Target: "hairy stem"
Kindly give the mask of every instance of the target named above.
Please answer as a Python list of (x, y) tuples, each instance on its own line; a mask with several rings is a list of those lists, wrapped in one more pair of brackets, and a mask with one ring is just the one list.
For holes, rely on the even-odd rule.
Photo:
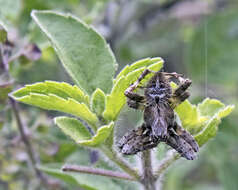
[(107, 170), (102, 169), (98, 168), (94, 168), (82, 166), (76, 165), (66, 165), (62, 167), (62, 170), (66, 172), (77, 172), (90, 174), (104, 176), (110, 177), (114, 178), (127, 180), (134, 181), (135, 179), (126, 173), (119, 172)]
[(18, 106), (15, 100), (10, 97), (10, 101), (12, 108), (14, 114), (17, 122), (17, 126), (19, 130), (22, 140), (25, 145), (26, 149), (28, 155), (33, 168), (38, 178), (41, 180), (42, 184), (45, 184), (45, 180), (43, 175), (40, 170), (36, 167), (37, 162), (36, 157), (34, 153), (33, 149), (29, 140), (25, 132), (23, 124), (21, 118), (19, 114)]
[(165, 158), (162, 160), (161, 161), (156, 171), (155, 172), (155, 179), (158, 179), (165, 171), (170, 165), (178, 159), (180, 158), (180, 156), (176, 151), (172, 150), (170, 151), (169, 151)]
[(113, 162), (117, 165), (124, 171), (128, 174), (135, 180), (139, 181), (140, 179), (140, 177), (137, 171), (132, 168), (131, 167), (129, 164), (116, 153), (113, 148), (110, 148), (106, 146), (102, 146), (101, 149), (102, 152)]
[(142, 159), (141, 157), (142, 165), (142, 173), (143, 173), (141, 181), (144, 187), (144, 190), (156, 190), (156, 184), (155, 186), (156, 181), (154, 176), (153, 174), (152, 165), (151, 161), (152, 163), (151, 154), (151, 150), (146, 150), (142, 152)]

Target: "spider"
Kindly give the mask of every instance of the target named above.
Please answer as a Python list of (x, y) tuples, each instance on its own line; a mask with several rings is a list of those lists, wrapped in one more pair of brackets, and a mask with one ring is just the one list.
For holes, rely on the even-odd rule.
[[(124, 94), (127, 98), (127, 103), (130, 108), (143, 110), (144, 114), (144, 122), (140, 127), (124, 135), (118, 143), (118, 146), (123, 154), (130, 155), (142, 151), (156, 147), (160, 142), (164, 142), (176, 150), (183, 157), (189, 160), (192, 160), (196, 158), (196, 153), (199, 149), (199, 147), (193, 136), (179, 125), (176, 121), (174, 110), (174, 108), (190, 96), (189, 92), (186, 91), (191, 84), (192, 83), (190, 79), (184, 79), (181, 75), (176, 73), (156, 72), (146, 69), (145, 69), (138, 79), (131, 85), (127, 88)], [(140, 82), (150, 73), (154, 73), (154, 75), (144, 87), (140, 86)], [(170, 83), (171, 79), (176, 79), (178, 82), (178, 86), (173, 92)], [(138, 88), (144, 88), (144, 95), (133, 92)]]

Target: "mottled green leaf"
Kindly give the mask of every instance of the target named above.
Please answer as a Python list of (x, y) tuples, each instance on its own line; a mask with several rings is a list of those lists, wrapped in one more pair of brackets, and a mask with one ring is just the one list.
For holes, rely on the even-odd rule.
[(46, 35), (48, 37), (67, 71), (77, 84), (88, 93), (92, 94), (96, 88), (100, 88), (107, 93), (111, 91), (112, 85), (112, 79), (114, 75), (116, 61), (109, 47), (106, 43), (102, 36), (97, 33), (92, 27), (90, 27), (77, 18), (69, 14), (60, 14), (55, 12), (49, 11), (33, 11), (32, 16), (37, 24)]
[(62, 166), (58, 164), (49, 164), (47, 165), (39, 165), (38, 168), (43, 171), (47, 173), (47, 174), (59, 179), (71, 185), (79, 186), (83, 189), (88, 190), (112, 190), (110, 189), (117, 190), (121, 190), (121, 188), (116, 182), (109, 178), (101, 176), (97, 176), (88, 174), (83, 174), (71, 172), (64, 172), (61, 170)]
[[(120, 72), (121, 77), (120, 78), (115, 80), (115, 83), (111, 92), (106, 98), (106, 107), (104, 112), (103, 115), (106, 120), (116, 120), (122, 108), (125, 104), (126, 102), (126, 98), (124, 94), (124, 92), (129, 86), (131, 84), (136, 81), (143, 71), (147, 68), (148, 68), (154, 71), (159, 71), (163, 66), (163, 60), (159, 58), (155, 58), (153, 59), (149, 59), (148, 63), (147, 59), (140, 61), (142, 62), (139, 61), (130, 66), (127, 66), (123, 72), (122, 70), (122, 75)], [(150, 74), (143, 80), (142, 80), (141, 84), (143, 84), (147, 81), (148, 81), (152, 74)], [(131, 68), (129, 67), (131, 67), (136, 70), (131, 70)], [(145, 65), (145, 62), (147, 67), (141, 65)]]
[(105, 108), (105, 105), (106, 97), (104, 93), (101, 89), (97, 88), (92, 95), (91, 100), (91, 109), (99, 116), (101, 116)]
[[(18, 101), (45, 109), (50, 110), (54, 110), (63, 112), (71, 114), (77, 116), (86, 121), (90, 124), (95, 125), (98, 121), (98, 120), (95, 114), (91, 112), (87, 105), (83, 102), (81, 103), (82, 100), (86, 102), (88, 101), (88, 97), (83, 95), (81, 90), (76, 87), (73, 87), (65, 83), (61, 83), (49, 81), (43, 83), (37, 83), (32, 85), (28, 85), (16, 91), (11, 96)], [(76, 93), (79, 92), (79, 94)]]

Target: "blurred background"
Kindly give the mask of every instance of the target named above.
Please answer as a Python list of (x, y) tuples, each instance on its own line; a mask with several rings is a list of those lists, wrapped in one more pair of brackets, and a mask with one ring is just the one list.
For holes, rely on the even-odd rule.
[[(119, 0), (112, 1), (99, 0), (0, 0), (0, 20), (10, 28), (8, 37), (16, 43), (16, 52), (23, 44), (34, 43), (42, 50), (42, 57), (37, 61), (27, 61), (23, 58), (13, 61), (10, 65), (10, 73), (14, 77), (16, 85), (0, 89), (0, 190), (11, 190), (42, 189), (33, 172), (29, 167), (29, 163), (25, 148), (21, 141), (6, 95), (10, 91), (23, 85), (40, 81), (49, 80), (72, 82), (62, 67), (60, 61), (44, 36), (31, 19), (30, 14), (33, 9), (42, 10), (56, 10), (71, 13), (79, 17), (87, 23), (93, 25), (106, 39), (115, 54), (118, 64), (118, 72), (126, 65), (142, 58), (159, 56), (165, 60), (164, 71), (183, 73), (193, 81), (190, 100), (194, 103), (198, 103), (206, 97), (216, 98), (227, 104), (237, 104), (238, 89), (238, 2), (234, 0)], [(237, 108), (234, 113), (223, 121), (217, 136), (202, 148), (198, 160), (191, 162), (183, 160), (178, 161), (171, 167), (163, 178), (164, 190), (238, 190), (238, 113)], [(52, 118), (59, 114), (54, 112), (48, 112), (30, 106), (20, 105), (21, 115), (26, 126), (27, 134), (42, 164), (53, 163), (74, 163), (86, 165), (102, 166), (106, 168), (112, 167), (97, 153), (78, 147), (57, 128), (53, 125)], [(117, 131), (118, 136), (124, 133), (124, 129), (137, 126), (135, 120), (139, 120), (140, 113), (124, 108), (117, 126), (124, 126)], [(51, 178), (53, 184), (52, 189), (79, 189)], [(124, 189), (134, 189), (135, 185), (128, 182), (116, 182)], [(0, 76), (0, 83), (4, 80)]]

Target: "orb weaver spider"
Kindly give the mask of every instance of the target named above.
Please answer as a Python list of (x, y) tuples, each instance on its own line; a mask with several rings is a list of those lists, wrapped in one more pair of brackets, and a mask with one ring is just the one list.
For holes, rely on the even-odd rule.
[[(141, 126), (123, 136), (118, 143), (121, 152), (126, 155), (137, 154), (135, 153), (156, 147), (160, 142), (164, 142), (175, 150), (183, 157), (189, 160), (192, 160), (196, 158), (196, 154), (199, 150), (199, 146), (191, 134), (180, 126), (176, 120), (174, 109), (177, 106), (190, 96), (189, 92), (186, 91), (191, 84), (191, 80), (183, 78), (182, 75), (176, 73), (156, 72), (146, 69), (145, 69), (138, 79), (126, 89), (125, 93), (124, 93), (127, 98), (127, 103), (130, 108), (143, 110), (144, 121)], [(150, 73), (155, 73), (144, 87), (140, 85), (141, 81)], [(174, 79), (178, 81), (178, 87), (173, 91), (169, 83)], [(144, 89), (144, 95), (134, 92), (138, 88)]]

